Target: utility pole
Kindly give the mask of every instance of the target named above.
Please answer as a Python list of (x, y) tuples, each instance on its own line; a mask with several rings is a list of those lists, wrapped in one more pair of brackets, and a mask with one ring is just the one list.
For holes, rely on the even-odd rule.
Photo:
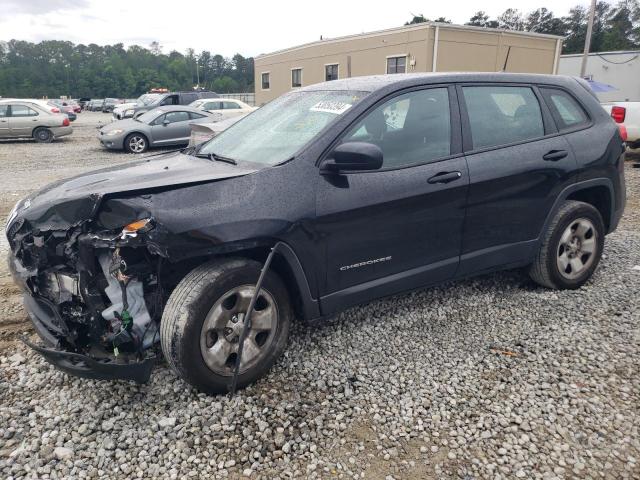
[(592, 34), (595, 14), (596, 6), (596, 0), (592, 0), (591, 4), (585, 41), (585, 43), (580, 74), (581, 78), (585, 78), (587, 62), (590, 47)]

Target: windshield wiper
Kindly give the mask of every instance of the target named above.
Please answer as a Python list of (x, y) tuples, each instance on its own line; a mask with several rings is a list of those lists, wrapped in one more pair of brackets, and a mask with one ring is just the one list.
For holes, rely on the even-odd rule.
[(199, 153), (194, 156), (201, 158), (207, 158), (210, 160), (214, 161), (218, 161), (231, 164), (233, 165), (237, 165), (237, 161), (235, 159), (227, 157), (222, 156), (215, 153), (209, 153), (207, 154), (203, 153)]

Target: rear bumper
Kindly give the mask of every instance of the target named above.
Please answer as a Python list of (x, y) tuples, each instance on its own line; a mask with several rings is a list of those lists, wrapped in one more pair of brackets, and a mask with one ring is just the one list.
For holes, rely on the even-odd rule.
[(70, 126), (62, 126), (60, 127), (52, 127), (51, 130), (52, 132), (56, 138), (71, 134), (73, 132), (73, 128)]

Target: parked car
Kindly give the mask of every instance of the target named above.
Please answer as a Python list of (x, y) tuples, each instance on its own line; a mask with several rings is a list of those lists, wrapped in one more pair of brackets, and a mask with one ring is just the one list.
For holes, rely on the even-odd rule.
[(155, 93), (147, 93), (149, 94), (144, 94), (134, 101), (125, 103), (119, 105), (113, 109), (113, 115), (114, 119), (118, 120), (133, 117), (134, 113), (136, 107), (142, 107), (154, 103), (162, 95)]
[(209, 98), (216, 98), (220, 96), (217, 93), (208, 91), (191, 91), (187, 92), (171, 92), (154, 94), (153, 101), (141, 106), (136, 106), (133, 112), (133, 116), (138, 116), (145, 112), (162, 106), (177, 105), (184, 105), (186, 106), (198, 99)]
[[(308, 321), (325, 319), (348, 307), (401, 292), (502, 269), (527, 267), (534, 282), (551, 289), (577, 289), (591, 279), (603, 252), (605, 236), (615, 230), (625, 207), (624, 146), (617, 127), (581, 79), (552, 75), (492, 73), (438, 73), (349, 78), (298, 88), (267, 104), (202, 146), (87, 174), (48, 187), (18, 203), (10, 215), (7, 227), (13, 277), (25, 292), (25, 305), (45, 346), (31, 345), (65, 372), (98, 378), (148, 379), (154, 362), (154, 344), (158, 337), (167, 363), (179, 376), (206, 393), (226, 392), (236, 380), (239, 387), (250, 384), (267, 372), (283, 352), (294, 316)], [(598, 283), (582, 294), (594, 294)]]
[(621, 128), (628, 146), (632, 149), (640, 149), (640, 102), (613, 102), (603, 104), (604, 108)]
[(77, 114), (81, 113), (82, 109), (82, 108), (79, 103), (74, 100), (69, 100), (68, 99), (67, 104), (72, 107), (73, 111)]
[(200, 99), (195, 101), (190, 104), (191, 107), (207, 111), (210, 113), (214, 114), (221, 120), (233, 117), (238, 115), (243, 116), (256, 110), (258, 107), (253, 107), (239, 100), (226, 98), (224, 99)]
[(86, 109), (90, 111), (102, 111), (102, 110), (104, 103), (104, 99), (92, 99), (87, 105)]
[(118, 105), (122, 103), (122, 101), (118, 99), (114, 98), (106, 98), (102, 106), (102, 112), (104, 113), (108, 113), (112, 112), (114, 108)]
[(188, 146), (196, 146), (210, 140), (234, 124), (241, 119), (245, 117), (248, 113), (243, 114), (223, 120), (217, 121), (210, 123), (190, 123), (191, 133)]
[(89, 103), (91, 99), (86, 97), (81, 97), (78, 101), (79, 104), (83, 110), (86, 109), (87, 104)]
[(69, 119), (64, 113), (52, 113), (50, 107), (42, 102), (23, 100), (0, 100), (0, 139), (15, 138), (31, 138), (41, 143), (48, 143), (55, 139), (72, 133)]
[(190, 123), (211, 122), (213, 117), (207, 112), (200, 111), (187, 106), (166, 106), (149, 111), (138, 117), (112, 122), (102, 127), (99, 131), (98, 138), (102, 145), (109, 149), (124, 150), (130, 153), (142, 153), (151, 147), (186, 144), (189, 142), (190, 132)]
[(53, 99), (48, 101), (49, 106), (54, 107), (59, 109), (61, 113), (65, 114), (72, 122), (76, 120), (77, 116), (72, 106), (61, 100), (57, 99)]

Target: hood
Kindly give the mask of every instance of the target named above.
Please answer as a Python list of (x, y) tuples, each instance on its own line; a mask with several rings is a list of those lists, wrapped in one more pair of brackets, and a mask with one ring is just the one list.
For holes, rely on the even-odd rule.
[(121, 165), (91, 172), (51, 184), (20, 202), (16, 210), (16, 217), (27, 221), (41, 230), (65, 229), (93, 217), (104, 195), (120, 194), (137, 191), (141, 193), (148, 189), (175, 187), (189, 184), (220, 180), (246, 175), (257, 171), (256, 165), (234, 165), (177, 153), (173, 153), (129, 164)]
[(135, 103), (124, 103), (126, 104), (121, 104), (114, 108), (114, 110), (118, 110), (119, 111), (124, 110), (135, 107), (139, 104)]
[[(105, 133), (117, 129), (122, 129), (126, 131), (133, 129), (140, 128), (141, 122), (129, 118), (129, 119), (116, 120), (110, 123), (106, 124), (100, 128), (100, 131)], [(146, 126), (146, 124), (142, 124), (142, 125)]]

